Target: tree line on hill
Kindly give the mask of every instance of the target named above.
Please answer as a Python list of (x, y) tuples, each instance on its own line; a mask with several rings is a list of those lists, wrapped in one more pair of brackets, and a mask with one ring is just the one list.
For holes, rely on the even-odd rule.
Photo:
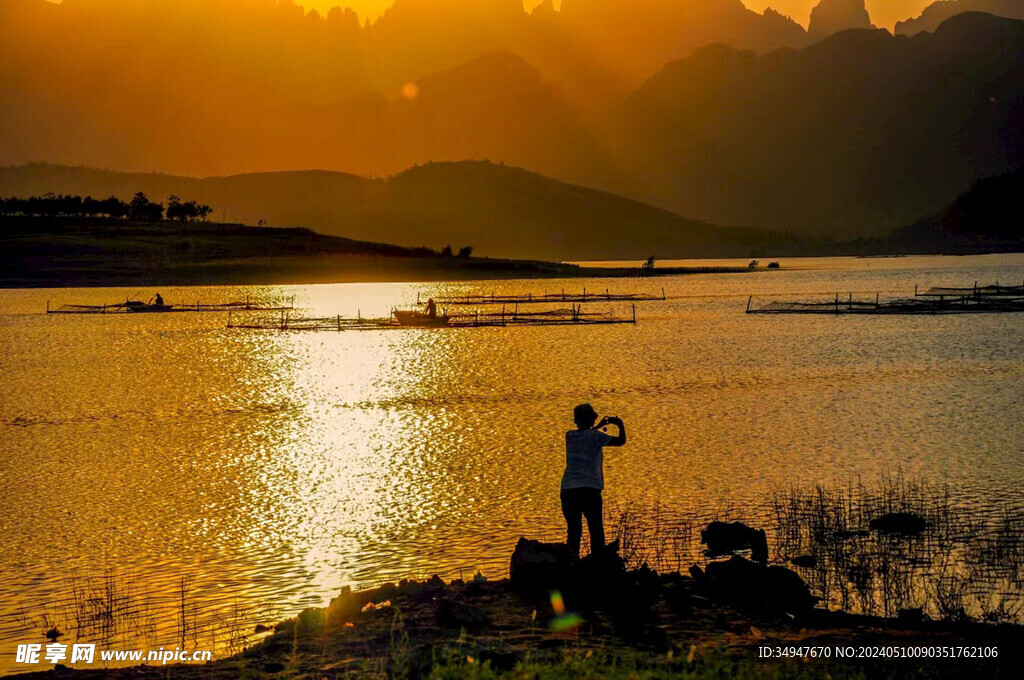
[(147, 222), (158, 222), (165, 219), (180, 222), (205, 221), (212, 211), (211, 207), (192, 200), (184, 201), (172, 193), (167, 200), (167, 204), (152, 202), (143, 192), (139, 192), (127, 203), (113, 196), (106, 199), (49, 193), (40, 196), (0, 198), (0, 216), (45, 217), (68, 217), (83, 218), (102, 217)]
[[(72, 218), (76, 219), (97, 218), (152, 223), (167, 221), (186, 223), (198, 221), (206, 222), (212, 211), (211, 207), (193, 200), (183, 201), (174, 194), (168, 196), (167, 205), (151, 201), (144, 192), (139, 191), (127, 203), (113, 196), (106, 199), (97, 199), (70, 194), (46, 193), (41, 196), (30, 196), (26, 198), (0, 196), (0, 218)], [(425, 246), (409, 249), (412, 254), (419, 256), (434, 256), (465, 259), (471, 258), (474, 250), (473, 246), (467, 244), (455, 250), (450, 244), (439, 250)], [(265, 220), (259, 219), (258, 227), (270, 227)]]

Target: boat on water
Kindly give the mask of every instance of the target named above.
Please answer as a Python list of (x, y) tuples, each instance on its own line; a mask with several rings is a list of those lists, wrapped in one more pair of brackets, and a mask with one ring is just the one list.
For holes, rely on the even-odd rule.
[(414, 327), (443, 327), (449, 324), (450, 318), (447, 314), (433, 315), (418, 311), (404, 310), (394, 310), (393, 315), (398, 325)]
[(122, 306), (125, 311), (135, 313), (150, 313), (169, 312), (173, 310), (173, 305), (169, 305), (161, 303), (157, 304), (151, 303), (146, 303), (139, 301), (127, 301)]

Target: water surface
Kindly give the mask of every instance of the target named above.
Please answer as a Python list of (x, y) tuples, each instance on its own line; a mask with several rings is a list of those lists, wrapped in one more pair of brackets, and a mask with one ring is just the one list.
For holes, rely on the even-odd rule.
[[(465, 282), (446, 284), (346, 284), (291, 287), (163, 288), (166, 301), (294, 300), (303, 315), (383, 315), (423, 294), (539, 292), (557, 290), (667, 291), (668, 301), (638, 304), (638, 325), (299, 333), (227, 329), (225, 314), (47, 316), (45, 304), (116, 302), (139, 292), (126, 289), (0, 290), (0, 537), (0, 670), (9, 669), (14, 647), (44, 615), (67, 619), (69, 590), (98, 573), (114, 573), (151, 621), (115, 634), (157, 645), (175, 641), (175, 621), (168, 615), (180, 577), (187, 576), (198, 641), (229, 619), (245, 630), (324, 602), (344, 584), (370, 584), (401, 577), (483, 573), (500, 578), (518, 535), (556, 540), (562, 531), (557, 494), (572, 406), (583, 400), (626, 420), (630, 444), (606, 457), (606, 506), (633, 503), (675, 509), (699, 508), (754, 519), (767, 491), (794, 484), (873, 479), (890, 470), (955, 488), (960, 499), (981, 509), (1018, 497), (1024, 481), (1023, 315), (872, 316), (745, 316), (747, 295), (799, 298), (853, 293), (912, 294), (915, 284), (959, 286), (1024, 280), (1024, 255), (786, 260), (782, 271), (626, 280)], [(590, 308), (628, 314), (628, 304), (595, 304)]]

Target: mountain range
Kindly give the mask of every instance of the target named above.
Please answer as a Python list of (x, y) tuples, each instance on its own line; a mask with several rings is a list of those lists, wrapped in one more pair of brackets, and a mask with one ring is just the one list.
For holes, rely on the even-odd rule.
[(113, 195), (125, 201), (139, 190), (156, 202), (172, 194), (214, 206), (212, 217), (216, 222), (309, 226), (326, 235), (441, 251), (446, 244), (456, 250), (469, 244), (477, 255), (552, 260), (642, 260), (652, 254), (661, 259), (716, 257), (770, 257), (839, 254), (862, 255), (885, 254), (987, 252), (1019, 249), (1024, 242), (1018, 197), (1024, 186), (1024, 170), (983, 180), (934, 215), (893, 231), (868, 238), (840, 240), (751, 228), (723, 227), (693, 220), (627, 198), (551, 179), (515, 167), (479, 162), (431, 163), (414, 167), (385, 180), (324, 171), (261, 173), (200, 179), (149, 173), (122, 173), (77, 167), (36, 164), (0, 169), (0, 196), (40, 196), (50, 192), (101, 198)]
[(966, 12), (982, 12), (1004, 17), (1024, 20), (1024, 4), (1018, 0), (939, 0), (927, 6), (920, 16), (899, 22), (895, 26), (894, 32), (899, 35), (913, 35), (925, 31), (932, 32), (944, 21), (958, 14)]
[(711, 46), (666, 66), (626, 100), (619, 114), (625, 148), (635, 164), (634, 176), (657, 177), (660, 181), (637, 183), (624, 192), (699, 219), (726, 224), (751, 224), (828, 235), (878, 234), (940, 209), (980, 178), (1007, 173), (1024, 165), (1024, 22), (967, 12), (947, 20), (934, 32), (907, 37), (873, 29), (843, 31), (802, 50), (781, 50), (761, 56), (721, 46)]
[[(123, 0), (8, 0), (0, 6), (0, 20), (11, 39), (0, 42), (0, 164), (40, 161), (128, 170), (164, 170), (173, 175), (235, 175), (316, 168), (362, 177), (401, 177), (411, 166), (476, 159), (514, 166), (567, 183), (633, 199), (702, 224), (743, 225), (825, 239), (881, 235), (946, 207), (978, 180), (1024, 168), (1024, 22), (968, 11), (984, 0), (936, 3), (919, 17), (924, 33), (901, 24), (896, 35), (873, 28), (844, 28), (871, 25), (862, 0), (821, 0), (808, 30), (774, 11), (752, 12), (738, 0), (638, 0), (627, 7), (618, 0), (564, 0), (557, 12), (549, 0), (526, 13), (519, 1), (399, 0), (375, 22), (362, 25), (353, 12), (307, 13), (289, 0), (155, 0), (145, 3)], [(292, 208), (262, 205), (251, 214), (283, 224), (306, 224)], [(989, 1), (989, 10), (1013, 14), (1018, 3)]]
[(0, 196), (31, 196), (53, 192), (79, 195), (131, 197), (138, 190), (159, 201), (172, 194), (213, 205), (216, 221), (308, 226), (324, 234), (414, 247), (473, 246), (477, 255), (555, 260), (644, 259), (653, 253), (660, 257), (746, 256), (763, 250), (785, 253), (808, 247), (808, 239), (754, 229), (724, 228), (683, 218), (676, 214), (619, 196), (554, 180), (515, 167), (480, 162), (428, 163), (382, 180), (324, 171), (261, 173), (199, 179), (150, 173), (123, 173), (54, 165), (31, 165), (0, 169)]

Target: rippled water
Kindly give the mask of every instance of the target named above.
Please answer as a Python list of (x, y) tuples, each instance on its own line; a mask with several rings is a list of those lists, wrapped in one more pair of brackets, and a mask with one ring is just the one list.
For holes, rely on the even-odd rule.
[[(787, 485), (875, 478), (887, 470), (954, 487), (961, 499), (980, 508), (1019, 496), (1024, 480), (1023, 315), (901, 316), (750, 316), (743, 313), (748, 294), (794, 298), (853, 293), (912, 294), (914, 286), (1020, 282), (1024, 277), (1024, 255), (790, 260), (783, 271), (628, 280), (177, 288), (161, 290), (167, 302), (289, 299), (307, 315), (383, 315), (425, 293), (599, 290), (653, 292), (664, 286), (669, 300), (638, 304), (638, 325), (298, 333), (227, 329), (225, 314), (46, 316), (45, 304), (115, 302), (138, 292), (125, 289), (0, 290), (0, 672), (11, 669), (14, 644), (33, 638), (44, 615), (68, 627), (67, 593), (98, 573), (114, 574), (135, 599), (145, 601), (151, 625), (117, 633), (153, 644), (175, 641), (175, 590), (186, 575), (196, 631), (233, 618), (246, 630), (325, 601), (342, 586), (437, 573), (449, 578), (477, 570), (500, 577), (518, 535), (555, 539), (562, 533), (557, 494), (571, 407), (584, 400), (625, 420), (631, 442), (606, 458), (606, 505), (635, 502), (673, 508), (730, 508), (733, 514), (751, 513), (767, 492)], [(628, 305), (594, 305), (593, 310), (628, 311)]]

